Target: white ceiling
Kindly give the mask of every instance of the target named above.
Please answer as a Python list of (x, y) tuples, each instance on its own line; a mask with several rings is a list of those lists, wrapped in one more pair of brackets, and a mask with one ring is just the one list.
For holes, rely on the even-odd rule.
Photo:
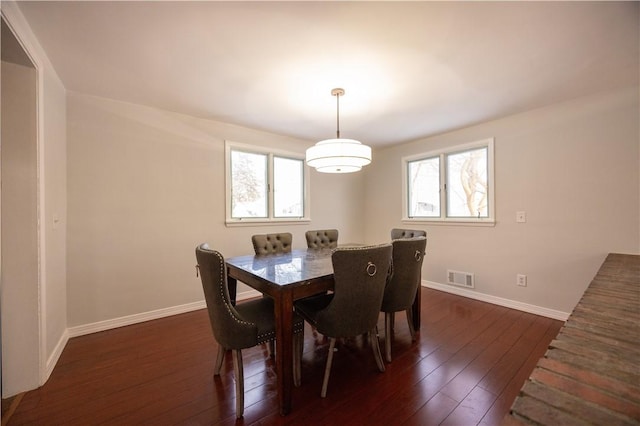
[(19, 6), (68, 90), (136, 103), (306, 139), (312, 141), (334, 137), (336, 128), (336, 98), (329, 93), (336, 86), (347, 90), (340, 100), (341, 136), (377, 146), (406, 141), (606, 90), (639, 84), (639, 2), (263, 2), (72, 2), (19, 2)]

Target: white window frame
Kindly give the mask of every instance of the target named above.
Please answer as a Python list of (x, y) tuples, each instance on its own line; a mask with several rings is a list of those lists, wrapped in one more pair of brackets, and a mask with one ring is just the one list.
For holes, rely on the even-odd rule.
[[(284, 224), (301, 224), (310, 222), (310, 177), (309, 168), (306, 164), (304, 154), (274, 149), (266, 147), (246, 144), (229, 141), (225, 141), (225, 170), (226, 226), (233, 226), (277, 225)], [(267, 218), (236, 218), (232, 217), (232, 199), (231, 152), (235, 150), (245, 152), (259, 154), (267, 156), (267, 182), (268, 186), (267, 203)], [(273, 207), (274, 205), (274, 172), (273, 167), (274, 161), (274, 157), (286, 158), (298, 160), (302, 161), (303, 167), (303, 200), (304, 204), (302, 217), (290, 217), (280, 218), (274, 217)]]
[[(402, 179), (402, 223), (427, 223), (437, 225), (449, 225), (454, 224), (472, 226), (495, 226), (495, 184), (494, 161), (494, 137), (483, 140), (404, 157), (401, 159)], [(479, 218), (471, 217), (447, 217), (448, 200), (445, 188), (447, 172), (446, 156), (452, 154), (479, 148), (487, 148), (488, 198), (487, 202), (488, 216)], [(440, 217), (409, 217), (409, 201), (408, 166), (410, 162), (435, 157), (440, 157)]]

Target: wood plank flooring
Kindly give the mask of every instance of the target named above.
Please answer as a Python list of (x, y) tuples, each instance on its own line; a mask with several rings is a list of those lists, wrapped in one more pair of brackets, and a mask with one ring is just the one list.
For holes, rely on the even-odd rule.
[[(278, 414), (273, 359), (269, 358), (266, 345), (243, 351), (245, 382), (245, 418), (235, 422), (232, 356), (226, 356), (222, 375), (214, 378), (213, 367), (217, 346), (212, 336), (206, 312), (202, 310), (71, 339), (47, 383), (43, 387), (27, 393), (9, 421), (8, 425), (133, 425), (229, 425), (233, 424), (272, 425), (499, 425), (507, 413), (523, 383), (560, 329), (562, 322), (434, 290), (422, 288), (422, 326), (416, 342), (411, 342), (404, 314), (396, 314), (396, 331), (392, 347), (393, 362), (387, 365), (386, 373), (379, 373), (367, 341), (361, 338), (338, 342), (326, 399), (319, 397), (328, 343), (324, 337), (306, 328), (302, 368), (303, 386), (294, 389), (292, 413), (284, 418)], [(382, 314), (378, 330), (384, 331)]]

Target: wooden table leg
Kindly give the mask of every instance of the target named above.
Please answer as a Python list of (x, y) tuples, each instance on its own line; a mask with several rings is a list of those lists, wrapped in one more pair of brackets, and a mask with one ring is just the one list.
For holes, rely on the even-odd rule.
[(236, 279), (229, 276), (227, 276), (227, 285), (229, 292), (230, 300), (231, 304), (235, 306), (236, 302), (237, 288), (237, 281)]
[(412, 308), (412, 312), (414, 329), (416, 331), (420, 330), (421, 316), (421, 284), (419, 284), (417, 289), (416, 294)]
[(286, 415), (291, 412), (291, 404), (293, 385), (293, 300), (292, 293), (284, 291), (275, 300), (276, 340), (276, 368), (278, 400), (281, 415)]

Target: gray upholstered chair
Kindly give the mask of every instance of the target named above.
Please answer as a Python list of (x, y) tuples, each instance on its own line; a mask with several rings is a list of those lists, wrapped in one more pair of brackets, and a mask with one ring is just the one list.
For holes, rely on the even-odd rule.
[(426, 236), (412, 238), (398, 239), (392, 241), (393, 251), (393, 273), (385, 289), (381, 310), (385, 315), (385, 356), (387, 361), (391, 363), (391, 343), (393, 331), (395, 312), (405, 311), (412, 340), (415, 340), (415, 331), (413, 325), (412, 307), (420, 284), (421, 271), (426, 247)]
[(390, 243), (382, 245), (350, 248), (339, 248), (334, 250), (332, 257), (335, 284), (333, 293), (299, 300), (295, 304), (296, 309), (317, 331), (330, 338), (330, 343), (321, 393), (321, 397), (326, 397), (336, 338), (354, 337), (367, 333), (380, 372), (385, 371), (376, 332), (376, 326), (391, 263), (392, 247)]
[[(275, 321), (273, 300), (269, 298), (261, 298), (241, 303), (234, 306), (230, 303), (227, 281), (227, 275), (224, 257), (218, 252), (210, 249), (207, 244), (201, 244), (196, 249), (197, 266), (201, 279), (211, 326), (215, 338), (219, 346), (213, 375), (219, 375), (226, 350), (232, 350), (235, 377), (236, 411), (236, 418), (242, 417), (244, 409), (244, 386), (243, 367), (241, 350), (275, 339)], [(300, 361), (302, 352), (304, 325), (303, 319), (298, 315), (294, 313), (294, 384), (299, 387), (301, 376)]]
[(305, 235), (307, 243), (308, 248), (336, 248), (338, 244), (338, 229), (328, 229), (326, 230), (311, 230), (306, 232)]
[(292, 249), (292, 233), (275, 233), (273, 234), (258, 234), (252, 236), (252, 242), (256, 255), (262, 255), (280, 253), (289, 253)]
[[(422, 236), (426, 237), (427, 235), (426, 231), (422, 230), (408, 229), (397, 228), (393, 228), (390, 233), (392, 240), (399, 239), (408, 238), (412, 238)], [(418, 318), (420, 317), (420, 306), (421, 302), (419, 298), (414, 305), (412, 309), (412, 313)], [(394, 315), (391, 318), (391, 328), (393, 331), (394, 325)], [(421, 281), (421, 276), (418, 279), (419, 284)], [(416, 290), (417, 296), (419, 293), (419, 289)]]
[(404, 238), (411, 238), (421, 236), (427, 237), (426, 231), (422, 230), (403, 229), (397, 228), (391, 229), (391, 238), (392, 240)]

